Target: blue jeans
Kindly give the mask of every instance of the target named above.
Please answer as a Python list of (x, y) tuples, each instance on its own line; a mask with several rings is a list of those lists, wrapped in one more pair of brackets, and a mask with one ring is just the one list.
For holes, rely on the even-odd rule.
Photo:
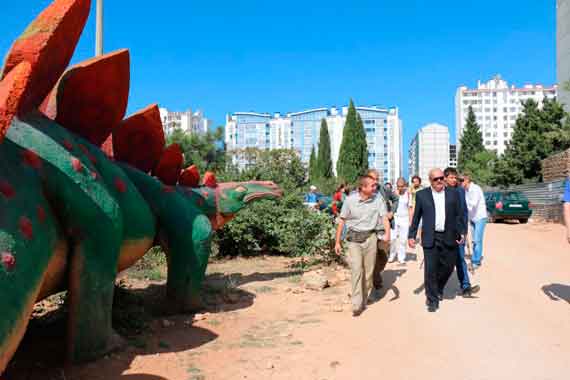
[(465, 244), (458, 245), (458, 254), (456, 262), (456, 266), (457, 276), (461, 286), (461, 289), (464, 290), (470, 287), (470, 281), (468, 273), (467, 266), (465, 259)]
[(483, 258), (483, 240), (485, 227), (487, 223), (487, 218), (483, 218), (475, 222), (471, 222), (473, 241), (473, 254), (471, 262), (475, 265), (480, 265)]

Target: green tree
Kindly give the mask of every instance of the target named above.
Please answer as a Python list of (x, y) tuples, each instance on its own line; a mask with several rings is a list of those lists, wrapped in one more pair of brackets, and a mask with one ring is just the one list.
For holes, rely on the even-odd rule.
[(311, 150), (311, 153), (309, 162), (308, 173), (309, 179), (310, 181), (314, 181), (318, 176), (317, 163), (317, 159), (314, 147), (314, 145)]
[(325, 119), (322, 119), (321, 124), (319, 140), (318, 157), (316, 157), (316, 169), (317, 175), (319, 179), (327, 180), (333, 177), (331, 154), (330, 139), (327, 123)]
[(341, 144), (339, 158), (337, 164), (337, 173), (340, 180), (349, 183), (355, 183), (360, 175), (364, 174), (368, 168), (368, 154), (366, 136), (361, 118), (356, 111), (353, 101), (351, 100), (349, 106)]
[(492, 180), (495, 184), (505, 187), (526, 182), (535, 182), (541, 180), (542, 174), (541, 160), (553, 154), (570, 148), (570, 121), (561, 104), (554, 99), (545, 98), (541, 108), (535, 100), (528, 100), (523, 103), (523, 110), (517, 119), (513, 135), (504, 154), (497, 160), (494, 166), (494, 174)]
[(285, 192), (292, 191), (301, 188), (305, 185), (305, 180), (307, 175), (307, 171), (296, 151), (287, 149), (263, 150), (252, 148), (247, 148), (242, 153), (249, 165), (244, 169), (240, 171), (234, 171), (233, 176), (228, 176), (222, 177), (224, 181), (268, 180), (274, 182), (282, 187)]
[(208, 170), (219, 172), (224, 171), (226, 164), (226, 155), (225, 148), (223, 144), (223, 128), (218, 128), (213, 132), (208, 132), (204, 134), (191, 133), (187, 133), (178, 128), (166, 137), (166, 141), (168, 145), (174, 143), (179, 144), (185, 157), (185, 166), (195, 164), (202, 173)]
[(485, 149), (481, 152), (475, 154), (471, 160), (465, 163), (463, 170), (463, 172), (470, 173), (478, 184), (483, 185), (490, 185), (494, 184), (495, 177), (494, 176), (495, 167), (497, 163), (497, 155), (495, 151), (490, 151)]
[(473, 159), (475, 155), (484, 151), (485, 150), (481, 131), (476, 121), (475, 115), (471, 106), (469, 106), (465, 129), (463, 130), (463, 134), (460, 140), (460, 149), (458, 159), (458, 169), (462, 171), (465, 169), (467, 163)]

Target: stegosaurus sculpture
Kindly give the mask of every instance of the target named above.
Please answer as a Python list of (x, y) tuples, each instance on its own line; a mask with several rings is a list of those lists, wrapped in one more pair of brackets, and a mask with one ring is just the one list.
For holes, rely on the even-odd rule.
[(248, 203), (258, 198), (275, 198), (281, 196), (279, 188), (270, 182), (217, 183), (213, 173), (205, 173), (201, 187), (198, 170), (193, 166), (182, 171), (183, 156), (178, 145), (166, 147), (158, 107), (154, 105), (124, 120), (129, 88), (129, 52), (123, 50), (89, 60), (66, 70), (89, 13), (91, 0), (55, 0), (25, 31), (8, 53), (0, 80), (0, 374), (4, 371), (22, 339), (35, 302), (64, 289), (69, 290), (68, 358), (73, 361), (90, 360), (106, 352), (112, 335), (111, 314), (115, 278), (118, 272), (132, 265), (155, 244), (161, 244), (168, 257), (167, 293), (169, 305), (175, 311), (191, 311), (200, 307), (200, 289), (208, 261), (212, 231), (220, 227)]

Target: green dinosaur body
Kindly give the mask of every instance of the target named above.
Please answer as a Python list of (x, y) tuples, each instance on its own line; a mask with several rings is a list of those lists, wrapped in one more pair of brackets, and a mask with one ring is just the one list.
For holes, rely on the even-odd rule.
[(201, 308), (200, 291), (209, 257), (212, 233), (254, 199), (279, 197), (282, 193), (272, 182), (216, 183), (213, 173), (206, 173), (203, 186), (199, 186), (199, 174), (193, 166), (181, 171), (183, 157), (177, 145), (166, 146), (158, 108), (155, 104), (123, 120), (128, 98), (129, 68), (129, 51), (122, 50), (81, 63), (65, 71), (89, 13), (90, 0), (54, 0), (12, 46), (0, 75), (0, 311), (0, 376), (23, 338), (35, 302), (62, 290), (69, 290), (69, 314), (67, 344), (68, 357), (72, 362), (96, 358), (109, 350), (113, 337), (111, 316), (114, 286), (117, 273), (131, 266), (155, 244), (161, 244), (168, 258), (167, 305), (174, 312), (192, 311)]

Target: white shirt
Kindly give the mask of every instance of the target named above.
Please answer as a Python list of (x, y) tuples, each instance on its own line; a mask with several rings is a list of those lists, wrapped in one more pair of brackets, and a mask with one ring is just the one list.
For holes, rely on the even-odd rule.
[(397, 218), (408, 219), (409, 219), (409, 215), (410, 199), (409, 193), (406, 191), (403, 195), (399, 195), (398, 207), (395, 214)]
[(445, 212), (445, 189), (437, 193), (432, 187), (431, 190), (434, 201), (435, 207), (435, 232), (444, 232), (445, 228), (445, 219), (446, 221)]
[(466, 200), (468, 211), (468, 216), (470, 221), (475, 222), (487, 217), (486, 203), (483, 192), (480, 186), (472, 182), (466, 190)]

